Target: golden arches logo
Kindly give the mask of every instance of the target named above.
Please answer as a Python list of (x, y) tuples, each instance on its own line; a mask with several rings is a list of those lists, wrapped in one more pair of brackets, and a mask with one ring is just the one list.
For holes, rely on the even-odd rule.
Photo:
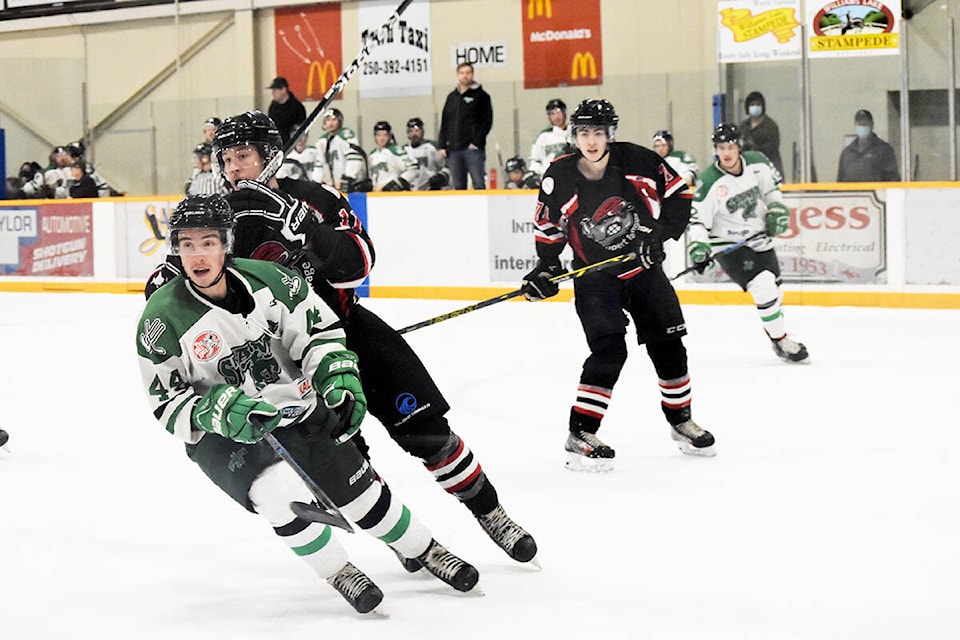
[(532, 20), (537, 16), (544, 16), (548, 18), (552, 18), (552, 5), (551, 0), (528, 0), (528, 19)]
[(578, 52), (574, 55), (571, 68), (571, 79), (576, 80), (582, 77), (588, 77), (595, 80), (597, 76), (597, 67), (595, 59), (591, 52)]
[(315, 74), (319, 77), (320, 87), (320, 95), (325, 94), (328, 88), (327, 74), (329, 70), (331, 84), (338, 76), (334, 63), (330, 60), (325, 60), (322, 64), (319, 60), (311, 62), (308, 72), (306, 95), (308, 97), (314, 95), (314, 78)]

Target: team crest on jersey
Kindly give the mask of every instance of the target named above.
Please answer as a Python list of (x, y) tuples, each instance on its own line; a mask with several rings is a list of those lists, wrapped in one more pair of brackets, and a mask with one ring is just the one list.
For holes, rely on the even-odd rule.
[(541, 185), (541, 189), (545, 195), (549, 195), (553, 193), (555, 184), (553, 176), (548, 176), (542, 181)]
[(167, 354), (165, 349), (157, 345), (157, 342), (166, 328), (163, 322), (158, 318), (152, 320), (144, 319), (144, 330), (139, 336), (141, 344), (146, 351), (162, 356)]
[(613, 196), (605, 200), (590, 218), (583, 218), (580, 222), (581, 233), (586, 237), (602, 246), (609, 251), (619, 250), (634, 240), (641, 226), (634, 206), (619, 196)]
[(292, 277), (286, 274), (281, 273), (281, 280), (283, 284), (287, 286), (290, 290), (289, 296), (292, 300), (300, 291), (302, 280), (298, 277)]
[(290, 256), (285, 246), (278, 242), (272, 241), (268, 241), (261, 244), (254, 249), (250, 256), (253, 259), (284, 264)]
[(212, 331), (203, 331), (194, 341), (192, 347), (193, 354), (196, 359), (202, 361), (208, 361), (214, 358), (220, 353), (223, 343), (222, 338), (216, 333)]

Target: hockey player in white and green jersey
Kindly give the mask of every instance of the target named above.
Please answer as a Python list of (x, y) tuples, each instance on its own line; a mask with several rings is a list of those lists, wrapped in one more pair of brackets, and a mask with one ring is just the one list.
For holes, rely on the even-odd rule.
[(418, 178), (418, 167), (405, 151), (397, 146), (392, 131), (391, 125), (385, 121), (378, 121), (374, 126), (374, 136), (376, 146), (368, 155), (373, 191), (409, 191), (413, 182)]
[(245, 508), (266, 518), (282, 540), (361, 614), (373, 610), (384, 596), (377, 586), (350, 562), (328, 526), (293, 511), (294, 503), (312, 504), (315, 498), (292, 466), (280, 460), (262, 439), (269, 431), (348, 519), (407, 558), (417, 558), (428, 571), (459, 591), (470, 591), (478, 580), (477, 570), (439, 545), (425, 526), (398, 500), (349, 438), (358, 430), (368, 404), (360, 381), (356, 354), (346, 349), (342, 321), (298, 274), (272, 262), (231, 258), (235, 213), (220, 194), (185, 197), (169, 217), (169, 252), (180, 256), (183, 273), (151, 295), (138, 323), (137, 347), (141, 374), (154, 416), (168, 432), (185, 442), (188, 455), (216, 485)]
[(789, 363), (807, 362), (809, 357), (806, 346), (787, 335), (782, 309), (783, 291), (778, 259), (771, 238), (787, 231), (789, 224), (789, 210), (783, 203), (780, 188), (782, 180), (778, 171), (762, 153), (754, 151), (741, 151), (741, 135), (736, 123), (720, 123), (714, 130), (712, 137), (717, 160), (701, 174), (697, 182), (691, 217), (687, 232), (688, 252), (692, 264), (702, 273), (711, 263), (710, 256), (715, 247), (724, 248), (747, 238), (753, 238), (743, 246), (716, 258), (729, 277), (753, 298), (764, 328), (778, 357)]
[(675, 149), (673, 136), (669, 130), (658, 130), (652, 137), (653, 148), (691, 187), (695, 185), (699, 169), (692, 155), (685, 151)]
[(559, 156), (575, 152), (576, 148), (570, 141), (570, 137), (567, 128), (567, 106), (561, 99), (551, 99), (546, 106), (546, 112), (550, 125), (539, 132), (531, 147), (529, 162), (529, 170), (535, 174), (538, 180), (542, 177), (549, 165)]

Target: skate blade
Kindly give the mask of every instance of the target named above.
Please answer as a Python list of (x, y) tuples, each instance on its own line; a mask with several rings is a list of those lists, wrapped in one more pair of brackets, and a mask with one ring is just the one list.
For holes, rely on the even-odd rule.
[(539, 571), (542, 571), (542, 566), (539, 561), (537, 556), (532, 557), (527, 563), (522, 563), (532, 567)]
[(708, 447), (698, 448), (695, 447), (689, 443), (681, 440), (677, 440), (676, 443), (681, 452), (688, 455), (703, 457), (714, 457), (717, 453), (715, 445), (712, 445)]
[(564, 464), (565, 468), (572, 471), (594, 473), (604, 473), (612, 471), (614, 467), (614, 458), (590, 458), (571, 452), (567, 452)]

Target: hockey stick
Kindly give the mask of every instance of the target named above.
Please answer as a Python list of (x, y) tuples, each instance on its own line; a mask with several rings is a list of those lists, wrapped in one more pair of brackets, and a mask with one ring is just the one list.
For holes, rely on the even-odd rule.
[[(398, 333), (402, 334), (431, 325), (490, 306), (523, 295), (523, 290), (519, 289), (445, 314), (416, 323), (398, 330)], [(579, 269), (555, 276), (549, 279), (553, 283), (559, 283), (579, 277), (589, 272), (601, 270), (619, 264), (630, 261), (637, 257), (634, 252), (618, 255), (608, 259), (585, 266)]]
[[(364, 40), (361, 50), (353, 61), (341, 74), (325, 93), (318, 104), (301, 124), (290, 138), (283, 152), (276, 154), (264, 168), (257, 180), (258, 182), (265, 183), (275, 175), (281, 166), (285, 157), (293, 151), (299, 138), (306, 134), (358, 69), (376, 42), (376, 38), (368, 36)], [(375, 33), (380, 33), (390, 30), (413, 0), (403, 0), (400, 4)]]
[(289, 464), (306, 485), (318, 502), (319, 506), (294, 501), (290, 503), (291, 510), (297, 516), (303, 519), (341, 528), (348, 532), (353, 533), (354, 529), (341, 513), (337, 507), (329, 497), (294, 459), (272, 433), (268, 432), (264, 434), (264, 439), (282, 460)]
[(759, 231), (709, 256), (706, 261), (689, 267), (681, 271), (671, 278), (671, 281), (675, 280), (686, 274), (691, 273), (700, 269), (713, 262), (718, 258), (735, 250), (743, 246), (748, 242), (762, 235), (766, 234), (766, 231)]

